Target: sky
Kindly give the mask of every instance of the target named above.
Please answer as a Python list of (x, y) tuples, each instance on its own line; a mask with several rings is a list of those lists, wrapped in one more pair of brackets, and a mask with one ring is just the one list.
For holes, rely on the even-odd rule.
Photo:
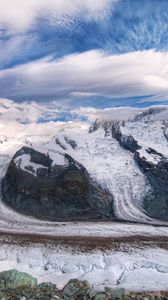
[[(147, 107), (153, 105), (158, 105), (168, 104), (168, 9), (167, 0), (60, 0), (0, 0), (0, 98), (3, 106), (6, 98), (7, 105), (14, 102), (16, 107), (23, 102), (31, 106), (34, 113), (34, 105), (40, 107), (44, 105), (49, 108), (44, 118), (38, 120), (45, 121), (50, 119), (54, 120), (58, 118), (59, 110), (59, 120), (70, 120), (80, 111), (106, 110), (112, 107)], [(81, 118), (88, 118), (84, 113)], [(53, 106), (56, 110), (53, 116)], [(50, 110), (52, 108), (52, 119)]]

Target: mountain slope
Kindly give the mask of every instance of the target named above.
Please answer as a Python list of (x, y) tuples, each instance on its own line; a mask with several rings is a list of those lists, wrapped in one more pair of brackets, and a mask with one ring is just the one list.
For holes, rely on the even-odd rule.
[[(51, 220), (98, 220), (100, 219), (107, 220), (115, 218), (123, 220), (146, 223), (155, 223), (168, 220), (168, 191), (167, 187), (168, 171), (168, 143), (167, 136), (168, 128), (166, 120), (164, 116), (165, 108), (153, 108), (139, 113), (127, 121), (107, 120), (97, 120), (90, 128), (83, 126), (75, 126), (71, 125), (63, 127), (49, 142), (39, 143), (30, 143), (31, 147), (23, 148), (14, 156), (9, 167), (3, 182), (3, 193), (4, 201), (13, 208), (26, 214), (34, 214), (32, 210), (23, 204), (26, 198), (25, 193), (21, 194), (21, 187), (27, 188), (27, 177), (30, 182), (30, 191), (31, 189), (29, 200), (36, 201), (40, 196), (39, 204), (35, 216), (41, 218), (47, 218)], [(75, 176), (71, 169), (72, 165), (77, 168), (78, 180), (75, 179), (75, 187), (73, 187)], [(67, 174), (68, 171), (70, 181), (65, 183), (63, 174)], [(44, 188), (49, 183), (49, 188), (46, 196)], [(81, 179), (85, 182), (80, 189), (79, 183)], [(54, 210), (52, 205), (49, 204), (50, 201), (57, 204)], [(35, 153), (36, 159), (32, 159), (32, 153)], [(86, 209), (85, 214), (83, 214), (83, 204)], [(18, 174), (22, 180), (16, 180)], [(34, 196), (34, 185), (37, 189)], [(48, 209), (46, 214), (41, 211), (45, 212), (48, 204)], [(71, 211), (75, 206), (74, 215)], [(40, 183), (40, 192), (37, 187)], [(42, 156), (45, 161), (40, 161)], [(43, 163), (48, 160), (48, 164)], [(54, 177), (54, 184), (52, 181)], [(75, 196), (72, 197), (73, 192)], [(62, 207), (61, 211), (58, 210)], [(70, 207), (70, 213), (68, 213)]]

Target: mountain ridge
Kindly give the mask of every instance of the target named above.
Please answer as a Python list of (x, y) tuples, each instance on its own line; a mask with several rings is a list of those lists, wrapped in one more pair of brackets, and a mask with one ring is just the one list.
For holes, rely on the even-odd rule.
[[(24, 180), (30, 173), (33, 181), (39, 181), (41, 171), (44, 177), (41, 185), (46, 184), (47, 180), (54, 169), (62, 168), (66, 171), (66, 165), (67, 157), (77, 165), (86, 170), (87, 178), (87, 188), (91, 185), (91, 193), (89, 197), (89, 204), (94, 203), (93, 207), (99, 210), (96, 220), (112, 220), (115, 218), (119, 220), (146, 223), (154, 223), (158, 221), (168, 221), (168, 190), (167, 186), (168, 172), (168, 157), (167, 122), (163, 118), (163, 114), (168, 113), (166, 108), (161, 107), (159, 108), (151, 108), (145, 112), (139, 113), (127, 121), (115, 121), (97, 120), (91, 125), (89, 129), (80, 127), (70, 126), (63, 127), (54, 137), (45, 142), (29, 143), (29, 147), (20, 149), (14, 156), (9, 166), (3, 182), (3, 200), (8, 199), (7, 203), (16, 209), (15, 205), (10, 203), (11, 198), (15, 201), (18, 196), (17, 191), (19, 183), (13, 184), (16, 173), (21, 171)], [(62, 197), (65, 188), (62, 178), (59, 183), (64, 186), (60, 193), (52, 194), (52, 201), (57, 201), (58, 194)], [(35, 151), (37, 154), (36, 161), (31, 161), (32, 157), (26, 156), (26, 148), (30, 152)], [(51, 162), (46, 166), (40, 162), (40, 156)], [(67, 199), (71, 195), (67, 193), (64, 200), (66, 204), (64, 210), (68, 210), (68, 204)], [(61, 221), (65, 221), (64, 216), (62, 212), (62, 218), (57, 218)], [(59, 184), (56, 181), (54, 188)], [(88, 202), (87, 195), (84, 201)], [(20, 198), (24, 201), (24, 195)], [(72, 215), (69, 220), (73, 220)], [(78, 220), (83, 220), (81, 216)], [(15, 171), (12, 168), (14, 165)], [(91, 215), (88, 216), (92, 219)]]

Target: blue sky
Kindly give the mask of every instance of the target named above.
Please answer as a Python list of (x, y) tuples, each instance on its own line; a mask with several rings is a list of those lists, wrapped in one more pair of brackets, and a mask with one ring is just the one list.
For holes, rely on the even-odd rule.
[(18, 102), (27, 101), (35, 101), (45, 103), (56, 103), (63, 106), (76, 108), (80, 106), (102, 108), (117, 106), (140, 106), (144, 107), (152, 105), (168, 103), (168, 9), (167, 0), (54, 0), (0, 0), (0, 97), (14, 100)]

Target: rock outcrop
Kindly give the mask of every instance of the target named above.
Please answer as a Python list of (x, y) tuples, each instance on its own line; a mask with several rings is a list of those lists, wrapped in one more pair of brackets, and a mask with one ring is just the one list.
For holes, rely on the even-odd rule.
[(95, 183), (91, 179), (86, 169), (81, 164), (76, 161), (68, 154), (61, 155), (61, 159), (65, 163), (54, 164), (52, 159), (47, 155), (28, 147), (24, 147), (16, 153), (9, 166), (2, 184), (3, 200), (6, 204), (21, 213), (33, 216), (42, 219), (54, 221), (72, 221), (76, 220), (80, 221), (110, 219), (113, 217), (112, 204), (112, 196)]
[(144, 203), (144, 207), (147, 213), (154, 218), (168, 221), (168, 188), (167, 184), (168, 180), (168, 162), (166, 158), (162, 157), (160, 161), (158, 163), (154, 163), (150, 161), (147, 161), (145, 157), (141, 156), (137, 151), (134, 156), (136, 161), (145, 174), (152, 187), (152, 193), (150, 197), (146, 197), (143, 202)]
[(14, 289), (27, 286), (28, 287), (33, 287), (37, 286), (37, 279), (26, 273), (17, 271), (16, 269), (12, 269), (14, 270), (5, 271), (0, 273), (0, 290), (7, 289)]
[(137, 141), (136, 141), (132, 135), (126, 135), (122, 134), (121, 130), (120, 129), (120, 123), (118, 122), (113, 122), (111, 126), (112, 137), (117, 139), (118, 143), (119, 141), (120, 146), (127, 150), (132, 151), (130, 152), (134, 153), (138, 150), (141, 149), (141, 146), (139, 146)]

